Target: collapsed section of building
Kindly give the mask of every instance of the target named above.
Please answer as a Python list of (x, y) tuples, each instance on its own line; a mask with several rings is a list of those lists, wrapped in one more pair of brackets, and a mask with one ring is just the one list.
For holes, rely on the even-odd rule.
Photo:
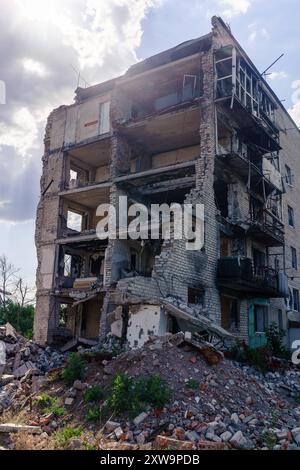
[[(283, 172), (300, 149), (300, 133), (279, 100), (220, 18), (213, 17), (212, 32), (198, 39), (189, 41), (134, 65), (121, 77), (85, 89), (77, 88), (75, 104), (55, 109), (49, 117), (46, 130), (40, 203), (37, 210), (36, 241), (38, 258), (35, 338), (39, 343), (84, 344), (104, 343), (109, 332), (132, 347), (140, 347), (150, 336), (181, 331), (200, 331), (220, 339), (241, 338), (254, 347), (265, 344), (267, 325), (275, 321), (290, 334), (300, 329), (299, 289), (294, 282), (296, 267), (291, 285), (287, 275), (291, 240), (286, 232), (287, 186)], [(191, 203), (204, 205), (204, 247), (195, 251), (187, 251), (185, 240), (98, 239), (96, 229), (98, 222), (97, 207), (104, 203), (115, 205), (119, 196), (127, 196), (129, 203), (152, 204)], [(286, 130), (292, 127), (296, 131), (289, 135)]]

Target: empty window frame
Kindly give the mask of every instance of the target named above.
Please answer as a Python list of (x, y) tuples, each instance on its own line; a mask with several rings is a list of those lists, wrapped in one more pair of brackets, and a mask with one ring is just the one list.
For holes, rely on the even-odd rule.
[(77, 212), (71, 211), (73, 210), (68, 210), (67, 215), (67, 228), (79, 232), (81, 232), (83, 228), (83, 215)]
[(297, 250), (293, 247), (291, 247), (291, 252), (292, 264), (292, 268), (297, 270), (298, 268), (297, 254)]
[(232, 72), (235, 71), (236, 65), (236, 50), (229, 46), (216, 51), (215, 60), (215, 70), (217, 78), (216, 97), (218, 99), (232, 96), (235, 88), (236, 74)]
[(288, 220), (289, 226), (294, 227), (295, 227), (294, 212), (293, 208), (290, 206), (288, 206)]

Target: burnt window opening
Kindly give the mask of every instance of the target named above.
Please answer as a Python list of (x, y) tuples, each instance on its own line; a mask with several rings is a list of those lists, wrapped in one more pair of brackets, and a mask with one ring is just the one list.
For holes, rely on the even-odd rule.
[(227, 296), (221, 296), (220, 300), (221, 302), (221, 323), (222, 327), (228, 330), (238, 329), (240, 324), (240, 303), (239, 299)]
[(205, 294), (205, 289), (201, 287), (200, 288), (188, 287), (188, 303), (194, 305), (199, 305), (204, 306)]
[(255, 249), (253, 249), (253, 262), (254, 274), (258, 276), (263, 276), (265, 275), (266, 263), (266, 254), (263, 252), (259, 250)]
[(228, 186), (226, 182), (222, 181), (217, 181), (214, 186), (215, 196), (215, 200), (217, 208), (220, 212), (222, 217), (227, 218), (228, 216)]
[(92, 277), (98, 277), (103, 276), (103, 272), (104, 266), (103, 267), (104, 261), (104, 257), (100, 255), (96, 254), (90, 256), (90, 273)]

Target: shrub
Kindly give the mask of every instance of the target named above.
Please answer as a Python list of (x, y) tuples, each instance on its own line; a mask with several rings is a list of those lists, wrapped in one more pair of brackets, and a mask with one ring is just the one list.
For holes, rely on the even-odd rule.
[(155, 374), (145, 378), (141, 378), (137, 383), (137, 387), (138, 397), (139, 401), (143, 403), (150, 404), (155, 407), (162, 408), (165, 404), (169, 402), (171, 397), (171, 391), (164, 381), (161, 378), (158, 374)]
[(68, 361), (67, 366), (63, 369), (62, 373), (62, 377), (65, 382), (69, 386), (73, 385), (74, 381), (83, 379), (84, 375), (85, 366), (83, 361), (79, 355), (75, 353), (71, 353), (68, 359)]
[(82, 429), (80, 428), (76, 428), (66, 427), (56, 432), (55, 436), (55, 440), (58, 445), (62, 447), (63, 447), (67, 444), (69, 440), (75, 437), (80, 437), (82, 433)]
[(21, 334), (27, 338), (32, 339), (33, 335), (34, 307), (31, 305), (23, 306), (23, 307), (18, 304), (13, 302), (9, 302), (5, 308), (1, 307), (0, 310), (0, 325), (3, 325), (8, 322)]
[(90, 386), (86, 391), (84, 395), (84, 400), (86, 403), (91, 402), (96, 402), (102, 399), (104, 395), (103, 392), (103, 391), (97, 384)]
[(284, 346), (282, 341), (285, 336), (285, 332), (279, 328), (279, 326), (275, 323), (271, 323), (268, 329), (266, 330), (267, 344), (272, 354), (277, 357), (282, 358), (289, 359), (289, 352), (285, 346)]
[(95, 406), (90, 408), (89, 408), (87, 412), (86, 418), (88, 421), (95, 422), (99, 421), (101, 417), (101, 415), (99, 407)]
[(194, 390), (198, 389), (199, 385), (199, 382), (197, 380), (190, 378), (186, 383), (186, 387), (189, 389)]
[(115, 412), (127, 412), (131, 415), (135, 415), (142, 411), (145, 405), (149, 404), (156, 407), (162, 407), (171, 399), (171, 391), (162, 379), (157, 374), (147, 377), (143, 377), (139, 379), (135, 379), (125, 374), (120, 374), (115, 377), (112, 385), (111, 392), (108, 402), (108, 406)]

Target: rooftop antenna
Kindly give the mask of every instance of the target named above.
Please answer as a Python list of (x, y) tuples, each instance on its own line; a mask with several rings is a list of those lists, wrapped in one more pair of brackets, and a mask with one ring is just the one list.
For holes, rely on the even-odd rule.
[(282, 53), (267, 69), (260, 75), (265, 76), (266, 76), (268, 71), (285, 55), (286, 54)]
[(84, 83), (84, 86), (85, 88), (89, 86), (90, 86), (88, 82), (81, 76), (81, 72), (76, 69), (71, 63), (70, 65), (71, 67), (76, 74), (77, 76), (77, 88), (79, 87), (81, 79)]

